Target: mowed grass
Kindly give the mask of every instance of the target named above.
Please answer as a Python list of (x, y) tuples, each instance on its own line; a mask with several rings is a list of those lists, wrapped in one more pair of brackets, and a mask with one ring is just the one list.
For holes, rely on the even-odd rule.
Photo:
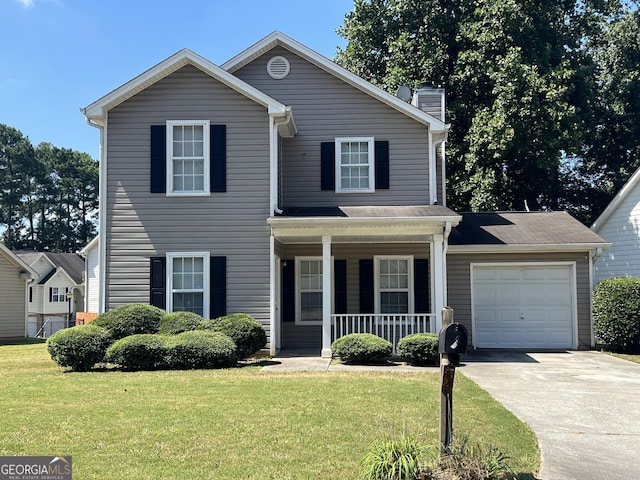
[(606, 354), (623, 359), (636, 363), (640, 364), (640, 355), (636, 354), (622, 354), (610, 352), (603, 352), (606, 353)]
[[(50, 359), (44, 344), (0, 345), (0, 455), (72, 455), (74, 479), (355, 479), (361, 476), (361, 460), (373, 442), (382, 434), (395, 432), (419, 435), (426, 444), (437, 445), (439, 418), (439, 376), (434, 373), (415, 374), (338, 372), (304, 373), (272, 373), (253, 366), (227, 370), (65, 373)], [(463, 375), (456, 375), (454, 395), (454, 432), (467, 432), (474, 441), (491, 442), (501, 447), (511, 458), (511, 465), (521, 478), (532, 478), (538, 466), (537, 442), (531, 430)]]

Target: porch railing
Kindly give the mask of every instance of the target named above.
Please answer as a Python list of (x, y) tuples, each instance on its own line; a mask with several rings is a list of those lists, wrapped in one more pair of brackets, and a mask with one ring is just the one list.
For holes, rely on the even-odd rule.
[(371, 333), (383, 338), (392, 343), (393, 347), (393, 354), (396, 354), (396, 345), (399, 340), (404, 337), (416, 333), (427, 333), (431, 331), (429, 327), (435, 323), (435, 314), (421, 314), (336, 314), (332, 315), (332, 342), (343, 336), (354, 333)]

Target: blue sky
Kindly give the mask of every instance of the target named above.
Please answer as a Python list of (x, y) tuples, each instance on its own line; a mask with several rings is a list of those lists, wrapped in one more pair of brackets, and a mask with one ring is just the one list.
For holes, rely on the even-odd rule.
[(98, 130), (87, 125), (79, 110), (181, 49), (188, 48), (219, 65), (273, 31), (279, 30), (327, 57), (332, 57), (338, 47), (347, 43), (334, 32), (343, 22), (345, 14), (353, 9), (353, 0), (183, 0), (179, 2), (154, 0), (0, 0), (0, 44), (4, 46), (0, 67), (0, 122), (18, 129), (35, 145), (45, 141), (58, 146), (86, 152), (97, 159), (99, 142)]

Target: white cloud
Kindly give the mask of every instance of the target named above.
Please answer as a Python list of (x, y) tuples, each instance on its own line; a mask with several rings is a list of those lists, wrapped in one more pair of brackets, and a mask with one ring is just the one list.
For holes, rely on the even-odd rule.
[(34, 0), (16, 0), (20, 3), (26, 8), (32, 7), (34, 4)]

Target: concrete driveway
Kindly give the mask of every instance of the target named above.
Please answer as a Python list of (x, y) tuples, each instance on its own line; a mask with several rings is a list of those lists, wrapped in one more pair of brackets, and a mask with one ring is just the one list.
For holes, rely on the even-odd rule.
[(640, 478), (640, 365), (592, 351), (552, 353), (530, 353), (507, 351), (478, 351), (463, 358), (459, 371), (477, 383), (532, 428), (537, 435), (541, 452), (541, 469), (538, 477), (543, 480), (592, 480)]

